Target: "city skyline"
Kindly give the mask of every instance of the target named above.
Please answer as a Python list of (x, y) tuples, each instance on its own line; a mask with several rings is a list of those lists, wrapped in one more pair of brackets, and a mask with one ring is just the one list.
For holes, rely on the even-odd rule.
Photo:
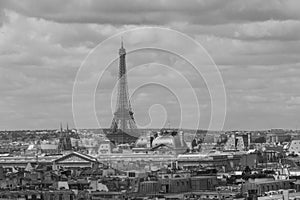
[[(227, 97), (227, 110), (224, 130), (257, 130), (275, 128), (295, 129), (299, 127), (300, 99), (299, 59), (300, 43), (299, 37), (300, 23), (300, 15), (297, 11), (300, 2), (294, 1), (253, 1), (249, 2), (241, 1), (226, 2), (214, 1), (169, 2), (165, 1), (153, 2), (150, 7), (146, 2), (135, 1), (133, 8), (122, 1), (113, 3), (98, 1), (93, 1), (83, 6), (77, 1), (63, 2), (43, 1), (39, 2), (31, 1), (22, 2), (12, 1), (0, 1), (0, 96), (0, 130), (58, 128), (61, 122), (68, 122), (70, 127), (74, 127), (72, 108), (72, 92), (76, 74), (86, 56), (100, 43), (113, 35), (136, 28), (151, 26), (171, 29), (184, 33), (198, 42), (207, 50), (219, 69), (223, 79)], [(130, 96), (132, 93), (131, 88), (142, 78), (149, 80), (158, 80), (163, 78), (174, 87), (181, 87), (176, 85), (177, 75), (168, 70), (164, 69), (162, 64), (182, 72), (192, 84), (199, 98), (201, 118), (200, 128), (206, 128), (210, 117), (210, 103), (209, 94), (203, 80), (194, 77), (187, 64), (174, 56), (161, 52), (144, 50), (127, 54), (128, 69), (136, 69), (128, 75)], [(138, 127), (162, 128), (161, 122), (168, 119), (172, 126), (177, 126), (179, 120), (176, 100), (168, 91), (151, 86), (134, 95), (132, 105)], [(116, 82), (119, 60), (115, 60), (108, 69), (101, 84), (97, 87), (96, 100), (97, 115), (104, 128), (109, 128), (113, 117), (112, 112), (101, 112), (101, 105), (111, 105), (111, 100), (102, 97), (108, 96)], [(165, 43), (163, 42), (176, 43), (177, 40), (163, 41), (150, 31), (143, 35), (128, 35), (124, 40), (124, 46), (128, 52), (142, 42)], [(118, 56), (120, 41), (115, 41), (111, 50), (105, 56)], [(193, 104), (189, 107), (190, 101), (185, 99), (183, 107), (187, 106), (187, 111), (196, 109)], [(181, 126), (188, 129), (191, 124), (185, 123)], [(192, 48), (189, 54), (197, 56)], [(158, 63), (147, 63), (154, 60)], [(176, 95), (184, 96), (184, 92)], [(192, 113), (188, 117), (195, 118)], [(188, 90), (182, 86), (182, 91)], [(165, 101), (172, 102), (166, 105)]]

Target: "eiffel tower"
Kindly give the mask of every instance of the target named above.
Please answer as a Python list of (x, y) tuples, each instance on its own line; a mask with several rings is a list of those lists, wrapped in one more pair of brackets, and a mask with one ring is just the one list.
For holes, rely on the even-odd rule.
[(126, 51), (123, 45), (123, 40), (121, 43), (121, 47), (119, 50), (119, 67), (118, 86), (117, 101), (116, 108), (112, 122), (111, 127), (111, 133), (107, 136), (111, 141), (119, 144), (124, 143), (128, 143), (135, 142), (137, 136), (136, 132), (137, 128), (133, 115), (131, 104), (129, 98), (127, 78), (126, 69), (126, 59), (125, 61)]

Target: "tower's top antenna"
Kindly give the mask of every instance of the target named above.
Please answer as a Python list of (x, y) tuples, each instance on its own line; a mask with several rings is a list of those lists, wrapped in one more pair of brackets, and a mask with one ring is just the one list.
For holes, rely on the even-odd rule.
[(126, 53), (126, 51), (123, 46), (123, 38), (121, 35), (121, 48), (119, 50), (119, 55), (125, 55)]
[(121, 48), (123, 48), (123, 36), (121, 36)]

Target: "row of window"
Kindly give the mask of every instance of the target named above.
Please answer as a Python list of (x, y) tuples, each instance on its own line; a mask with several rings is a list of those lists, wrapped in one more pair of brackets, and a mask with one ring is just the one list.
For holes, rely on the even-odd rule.
[[(265, 185), (261, 186), (262, 192), (273, 190), (277, 190), (281, 189), (279, 185), (275, 184), (277, 185), (269, 185), (263, 186)], [(288, 183), (285, 183), (284, 181), (283, 186), (285, 189)]]

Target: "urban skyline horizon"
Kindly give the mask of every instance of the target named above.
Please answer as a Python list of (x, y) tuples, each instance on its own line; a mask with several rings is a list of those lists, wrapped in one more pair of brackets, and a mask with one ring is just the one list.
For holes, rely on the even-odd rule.
[[(209, 130), (200, 128), (198, 129), (190, 129), (186, 127), (181, 128), (175, 127), (164, 127), (160, 128), (156, 127), (151, 127), (147, 128), (137, 128), (137, 130), (159, 130), (163, 129), (170, 130), (191, 130), (189, 131), (198, 130), (212, 132), (219, 132), (242, 131), (240, 132), (247, 131), (266, 131), (273, 130), (296, 131), (300, 131), (300, 126), (299, 128), (285, 127), (273, 127), (261, 129), (241, 129), (235, 128), (219, 130)], [(1, 129), (0, 132), (11, 131), (33, 131), (56, 130), (60, 130), (60, 127), (57, 128), (53, 127), (46, 127), (44, 128), (26, 129), (27, 128), (21, 129)], [(99, 128), (95, 127), (85, 128), (76, 128), (72, 126), (69, 126), (69, 130), (108, 130), (112, 128), (108, 127), (103, 127)], [(63, 130), (67, 130), (66, 127), (63, 127)]]

